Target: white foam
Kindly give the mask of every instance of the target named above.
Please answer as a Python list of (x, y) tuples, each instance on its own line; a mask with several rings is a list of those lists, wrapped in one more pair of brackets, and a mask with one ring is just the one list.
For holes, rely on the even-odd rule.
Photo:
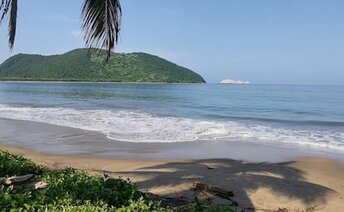
[(4, 105), (0, 105), (0, 117), (14, 119), (34, 121), (101, 132), (105, 134), (111, 139), (130, 142), (180, 142), (200, 140), (223, 140), (240, 141), (278, 144), (289, 144), (300, 145), (344, 152), (344, 132), (308, 130), (297, 130), (281, 128), (275, 128), (258, 125), (248, 125), (230, 121), (212, 121), (173, 117), (166, 117), (154, 116), (150, 114), (137, 111), (132, 111), (92, 110), (80, 110), (65, 108), (41, 108), (19, 107), (11, 107)]

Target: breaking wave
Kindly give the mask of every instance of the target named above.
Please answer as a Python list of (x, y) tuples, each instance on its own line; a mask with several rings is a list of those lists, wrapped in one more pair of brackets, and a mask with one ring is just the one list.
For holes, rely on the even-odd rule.
[(66, 108), (42, 108), (20, 107), (11, 107), (7, 105), (0, 105), (0, 118), (4, 118), (33, 121), (57, 125), (101, 132), (105, 134), (109, 138), (115, 140), (129, 142), (182, 142), (200, 140), (221, 140), (240, 141), (264, 143), (277, 144), (286, 144), (299, 145), (338, 151), (344, 152), (344, 133), (339, 131), (329, 130), (299, 130), (287, 128), (276, 128), (268, 126), (249, 124), (231, 121), (227, 121), (203, 120), (187, 118), (158, 116), (143, 112), (138, 111), (118, 110), (82, 110)]

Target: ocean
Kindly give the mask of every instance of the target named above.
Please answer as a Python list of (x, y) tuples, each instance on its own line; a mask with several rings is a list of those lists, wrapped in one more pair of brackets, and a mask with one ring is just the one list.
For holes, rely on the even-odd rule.
[(167, 143), (197, 141), (205, 141), (214, 142), (219, 141), (255, 143), (267, 145), (288, 146), (309, 150), (332, 152), (344, 154), (344, 86), (292, 85), (240, 85), (218, 84), (153, 84), (119, 83), (70, 83), (48, 82), (0, 82), (0, 118), (33, 121), (100, 132), (110, 139), (117, 141), (143, 143)]

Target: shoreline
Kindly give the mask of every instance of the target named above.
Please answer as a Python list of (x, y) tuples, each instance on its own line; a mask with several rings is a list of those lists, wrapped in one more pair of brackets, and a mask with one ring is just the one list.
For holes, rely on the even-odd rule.
[(295, 158), (308, 157), (318, 157), (334, 159), (344, 164), (344, 154), (332, 152), (327, 152), (312, 148), (303, 148), (298, 146), (270, 144), (250, 142), (220, 141), (197, 141), (166, 143), (148, 143), (126, 142), (118, 141), (108, 138), (102, 133), (96, 131), (92, 131), (38, 122), (0, 118), (0, 127), (2, 131), (0, 134), (0, 145), (12, 145), (50, 154), (74, 155), (81, 156), (85, 155), (105, 158), (124, 159), (157, 160), (194, 159), (215, 158), (222, 159), (226, 158), (240, 160), (262, 162), (281, 162)]
[[(289, 211), (344, 211), (344, 166), (337, 161), (323, 158), (297, 158), (276, 163), (266, 162), (253, 162), (229, 159), (206, 159), (152, 160), (128, 159), (118, 159), (76, 155), (64, 155), (40, 153), (20, 147), (6, 146), (1, 144), (0, 149), (24, 156), (39, 164), (55, 170), (69, 167), (95, 174), (106, 174), (112, 177), (130, 178), (138, 187), (142, 191), (146, 191), (163, 196), (180, 197), (191, 201), (196, 192), (191, 189), (194, 182), (200, 182), (230, 190), (234, 192), (234, 200), (239, 203), (239, 207), (248, 211), (254, 211), (249, 209), (275, 211), (282, 209)], [(216, 203), (226, 204), (225, 200), (215, 197), (211, 197)]]

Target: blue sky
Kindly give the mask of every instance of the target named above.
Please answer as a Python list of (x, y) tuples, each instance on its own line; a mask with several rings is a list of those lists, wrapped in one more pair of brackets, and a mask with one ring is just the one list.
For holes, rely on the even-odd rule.
[[(254, 83), (307, 84), (344, 84), (344, 0), (290, 0), (286, 1), (266, 0), (186, 0), (122, 0), (123, 16), (121, 39), (117, 48), (116, 52), (128, 52), (137, 51), (155, 54), (192, 69), (201, 74), (209, 82), (217, 82), (225, 78), (248, 80)], [(20, 52), (42, 54), (59, 54), (76, 48), (83, 47), (84, 43), (80, 35), (80, 13), (82, 0), (19, 0), (19, 15), (17, 37), (13, 53), (7, 49), (7, 25), (2, 24), (0, 31), (0, 62), (10, 56)]]

